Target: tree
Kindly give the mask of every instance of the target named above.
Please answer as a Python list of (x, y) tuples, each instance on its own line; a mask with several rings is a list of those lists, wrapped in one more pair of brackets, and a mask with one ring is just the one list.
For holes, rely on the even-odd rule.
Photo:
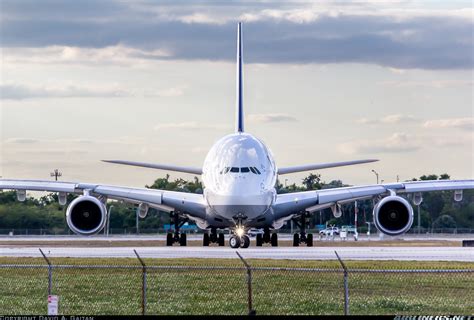
[(316, 174), (310, 173), (307, 177), (302, 180), (302, 182), (306, 190), (317, 190), (321, 189), (321, 176), (320, 174)]
[(457, 226), (455, 221), (451, 216), (447, 215), (440, 215), (433, 223), (433, 228), (456, 228), (456, 226)]

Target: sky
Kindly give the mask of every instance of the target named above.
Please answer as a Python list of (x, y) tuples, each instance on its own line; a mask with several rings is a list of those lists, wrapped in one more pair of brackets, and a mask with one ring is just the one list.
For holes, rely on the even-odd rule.
[[(455, 179), (474, 178), (474, 117), (473, 113), (474, 11), (472, 1), (198, 1), (66, 1), (0, 0), (0, 52), (1, 58), (0, 99), (0, 176), (6, 178), (51, 179), (50, 172), (57, 168), (63, 173), (61, 180), (136, 186), (141, 187), (167, 174), (161, 171), (102, 163), (100, 159), (116, 159), (201, 167), (208, 150), (219, 138), (234, 131), (236, 23), (243, 21), (245, 129), (264, 141), (272, 151), (278, 166), (286, 166), (370, 158), (381, 159), (376, 163), (318, 171), (325, 182), (338, 179), (350, 184), (370, 184), (376, 181), (374, 169), (384, 182), (401, 181), (422, 175), (448, 173)], [(280, 176), (281, 182), (299, 183), (307, 173)], [(171, 173), (172, 178), (192, 178), (186, 174)]]

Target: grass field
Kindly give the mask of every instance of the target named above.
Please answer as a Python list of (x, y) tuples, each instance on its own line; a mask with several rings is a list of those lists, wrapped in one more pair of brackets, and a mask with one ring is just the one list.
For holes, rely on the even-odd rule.
[[(474, 263), (452, 262), (357, 261), (346, 261), (347, 268), (354, 270), (349, 272), (350, 314), (474, 314)], [(146, 264), (153, 267), (148, 269), (147, 280), (147, 314), (244, 314), (248, 313), (246, 272), (238, 259), (145, 259)], [(256, 260), (248, 260), (253, 269), (253, 306), (258, 314), (342, 314), (344, 305), (343, 275), (338, 261)], [(52, 263), (63, 267), (54, 267), (52, 293), (59, 295), (61, 314), (141, 314), (142, 271), (136, 259), (99, 259), (55, 258)], [(0, 258), (0, 265), (14, 264), (38, 266), (29, 268), (0, 267), (0, 279), (2, 286), (0, 297), (0, 314), (29, 314), (46, 313), (46, 301), (48, 282), (48, 273), (41, 258)], [(414, 273), (392, 272), (396, 269), (449, 270), (459, 269), (472, 271), (459, 273)], [(392, 270), (384, 273), (370, 273), (366, 271), (375, 269)], [(87, 268), (78, 268), (79, 264), (92, 266)], [(175, 269), (170, 266), (192, 267)], [(269, 267), (287, 269), (265, 269)], [(122, 266), (136, 266), (133, 268), (126, 268)], [(108, 264), (111, 268), (102, 268)]]

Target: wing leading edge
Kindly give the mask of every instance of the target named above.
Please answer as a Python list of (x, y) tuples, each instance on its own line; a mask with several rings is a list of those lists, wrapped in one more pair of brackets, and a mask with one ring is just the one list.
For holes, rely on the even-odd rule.
[(160, 164), (149, 163), (119, 160), (102, 160), (103, 162), (117, 164), (133, 166), (149, 168), (156, 169), (173, 171), (194, 174), (201, 175), (202, 173), (202, 168), (194, 167), (185, 167), (172, 165)]
[(339, 162), (326, 163), (314, 164), (303, 165), (299, 166), (285, 167), (278, 168), (278, 174), (282, 175), (285, 174), (300, 172), (306, 171), (323, 169), (330, 168), (346, 166), (361, 164), (369, 163), (378, 161), (380, 160), (374, 159), (366, 159), (362, 160), (358, 160)]

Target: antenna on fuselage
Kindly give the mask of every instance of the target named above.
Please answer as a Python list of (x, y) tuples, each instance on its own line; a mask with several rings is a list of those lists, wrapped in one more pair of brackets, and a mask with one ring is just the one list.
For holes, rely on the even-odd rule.
[(239, 21), (237, 31), (237, 65), (236, 88), (236, 132), (244, 132), (244, 125), (243, 102), (243, 73), (242, 44), (242, 23)]

